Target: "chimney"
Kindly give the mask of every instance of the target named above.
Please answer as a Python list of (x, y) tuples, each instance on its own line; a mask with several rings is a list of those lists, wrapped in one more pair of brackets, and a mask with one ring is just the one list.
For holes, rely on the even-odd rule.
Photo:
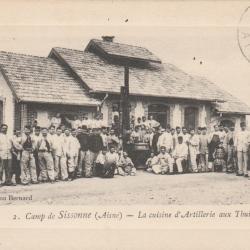
[(114, 38), (116, 37), (114, 36), (102, 36), (103, 41), (109, 42), (113, 42)]

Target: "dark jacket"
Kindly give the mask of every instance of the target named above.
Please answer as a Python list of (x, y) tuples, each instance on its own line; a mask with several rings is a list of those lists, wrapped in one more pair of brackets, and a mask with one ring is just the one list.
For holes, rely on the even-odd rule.
[(96, 153), (103, 149), (103, 144), (102, 137), (98, 134), (91, 134), (90, 136), (89, 134), (88, 143), (88, 149), (91, 151)]
[(89, 148), (88, 149), (89, 139), (89, 135), (85, 133), (84, 133), (77, 135), (77, 138), (80, 144), (81, 149), (80, 147), (80, 149), (83, 151), (87, 151)]

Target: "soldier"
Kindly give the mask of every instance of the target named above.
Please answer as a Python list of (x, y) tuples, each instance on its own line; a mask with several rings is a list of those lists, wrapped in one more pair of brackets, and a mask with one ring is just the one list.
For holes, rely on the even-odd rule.
[[(12, 158), (12, 142), (8, 135), (7, 134), (8, 127), (6, 124), (2, 124), (0, 128), (0, 184), (8, 186), (16, 185), (12, 183)], [(3, 184), (3, 171), (5, 174), (5, 181)]]
[(40, 134), (40, 130), (41, 130), (40, 126), (36, 126), (38, 127), (35, 127), (33, 138), (35, 146), (35, 149), (33, 154), (35, 159), (36, 167), (37, 176), (39, 176), (40, 172), (40, 169), (38, 159), (38, 155), (37, 144), (40, 138), (41, 138)]
[(77, 138), (80, 144), (79, 160), (77, 172), (77, 177), (83, 177), (85, 169), (85, 166), (86, 154), (88, 150), (88, 140), (89, 136), (87, 132), (87, 127), (85, 126), (83, 126), (82, 129), (79, 129), (79, 134), (78, 132)]
[(21, 184), (21, 164), (20, 166), (21, 154), (22, 149), (21, 142), (21, 132), (20, 130), (16, 130), (14, 133), (13, 140), (12, 139), (13, 144), (12, 153), (12, 173), (14, 177), (15, 175), (15, 180), (16, 184)]
[(159, 152), (160, 150), (160, 149), (163, 145), (166, 149), (167, 153), (171, 153), (173, 149), (174, 146), (173, 143), (174, 142), (173, 137), (168, 131), (164, 131), (166, 132), (163, 132), (161, 136), (159, 137), (157, 145), (158, 149)]
[(177, 167), (178, 173), (181, 174), (183, 173), (183, 163), (187, 160), (188, 152), (188, 147), (186, 143), (183, 143), (183, 138), (182, 136), (178, 136), (178, 143), (177, 143), (175, 148), (173, 152), (173, 157), (175, 160)]
[(243, 176), (248, 177), (248, 152), (250, 140), (250, 135), (249, 131), (246, 130), (246, 126), (245, 122), (241, 122), (240, 125), (241, 129), (242, 130), (237, 133), (236, 134), (234, 142), (235, 150), (237, 151), (238, 165), (238, 171), (237, 176)]
[(235, 130), (234, 126), (232, 126), (226, 136), (225, 142), (227, 149), (227, 172), (229, 173), (233, 173), (236, 169), (236, 164), (235, 155), (234, 144), (235, 134), (234, 130)]
[(173, 160), (167, 151), (165, 146), (161, 146), (160, 149), (160, 153), (157, 157), (157, 161), (152, 165), (152, 169), (155, 174), (166, 174), (168, 171), (171, 175), (173, 172)]
[(34, 184), (38, 184), (37, 177), (35, 160), (34, 155), (34, 151), (36, 147), (35, 142), (35, 141), (31, 135), (31, 127), (27, 125), (24, 129), (24, 134), (22, 135), (21, 142), (22, 150), (21, 163), (22, 177), (21, 177), (23, 185), (27, 185), (31, 183)]
[(118, 164), (118, 173), (123, 176), (127, 175), (134, 176), (136, 175), (136, 168), (134, 167), (134, 163), (132, 161), (130, 157), (129, 158), (127, 152), (123, 152), (123, 154), (120, 158)]
[(41, 137), (38, 142), (37, 144), (38, 152), (38, 158), (39, 162), (40, 172), (39, 181), (40, 179), (42, 183), (43, 182), (49, 181), (50, 183), (54, 183), (54, 167), (52, 155), (52, 142), (50, 138), (48, 136), (48, 132), (47, 128), (43, 128)]
[(58, 112), (55, 117), (52, 117), (51, 121), (51, 125), (55, 126), (55, 128), (59, 127), (60, 126), (62, 121), (61, 116), (60, 112), (59, 114)]
[(197, 161), (197, 156), (199, 153), (199, 136), (195, 134), (195, 130), (194, 129), (190, 129), (190, 137), (187, 143), (188, 143), (189, 149), (190, 159), (191, 167), (192, 171), (196, 173), (198, 172)]
[(69, 130), (65, 130), (66, 148), (66, 152), (68, 167), (69, 180), (74, 180), (76, 177), (76, 173), (75, 173), (78, 162), (78, 158), (80, 146), (80, 144), (77, 138), (76, 137), (76, 130), (74, 129), (73, 128), (70, 135)]
[(105, 178), (113, 178), (119, 159), (119, 155), (116, 153), (114, 145), (109, 148), (109, 152), (106, 152), (106, 149), (102, 150), (102, 152), (98, 154), (98, 156), (96, 160), (96, 162), (98, 169), (99, 176)]
[(204, 127), (202, 128), (202, 132), (200, 136), (199, 153), (200, 151), (200, 165), (203, 172), (207, 172), (208, 170), (208, 147), (209, 139), (207, 133), (207, 129), (208, 128)]
[(62, 136), (62, 131), (61, 127), (58, 127), (56, 131), (56, 135), (54, 139), (53, 148), (55, 158), (54, 171), (55, 177), (55, 181), (57, 181), (60, 179), (63, 181), (67, 181), (68, 179), (68, 174), (66, 160), (67, 162), (66, 158), (65, 139), (63, 135)]
[(91, 177), (95, 176), (95, 161), (99, 152), (102, 150), (103, 146), (102, 139), (97, 129), (93, 129), (92, 134), (89, 135), (88, 147), (89, 149), (86, 155), (85, 166), (85, 177)]

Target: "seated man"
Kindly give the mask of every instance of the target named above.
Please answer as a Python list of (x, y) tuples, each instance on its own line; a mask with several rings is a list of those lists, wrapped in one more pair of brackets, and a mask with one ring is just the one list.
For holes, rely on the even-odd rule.
[(119, 157), (115, 150), (115, 148), (112, 144), (109, 149), (109, 152), (105, 153), (105, 150), (100, 153), (104, 156), (101, 156), (100, 154), (99, 159), (96, 160), (96, 163), (98, 163), (99, 172), (103, 178), (113, 178), (114, 176), (115, 171), (118, 165)]
[(134, 176), (136, 175), (136, 170), (132, 161), (130, 157), (129, 159), (127, 152), (123, 152), (123, 154), (120, 158), (118, 164), (118, 173), (123, 176), (127, 175)]
[(157, 160), (153, 166), (152, 164), (152, 169), (155, 174), (165, 174), (169, 171), (171, 175), (173, 172), (173, 160), (169, 154), (169, 153), (166, 152), (166, 148), (165, 146), (161, 146), (160, 148), (160, 152), (158, 156), (157, 155)]
[(102, 175), (104, 167), (105, 159), (107, 152), (106, 148), (103, 148), (102, 152), (101, 150), (97, 157), (95, 162), (96, 166), (96, 176), (98, 177), (102, 177)]
[(177, 141), (178, 139), (178, 143), (177, 143), (174, 151), (173, 152), (173, 157), (177, 166), (178, 172), (179, 173), (183, 173), (183, 166), (182, 168), (183, 161), (187, 160), (188, 152), (188, 147), (186, 143), (183, 143), (183, 138), (182, 136), (178, 136)]
[(153, 170), (152, 171), (152, 166), (156, 163), (158, 159), (156, 155), (153, 153), (155, 152), (151, 152), (150, 156), (147, 160), (146, 163), (146, 171), (148, 172), (152, 172)]

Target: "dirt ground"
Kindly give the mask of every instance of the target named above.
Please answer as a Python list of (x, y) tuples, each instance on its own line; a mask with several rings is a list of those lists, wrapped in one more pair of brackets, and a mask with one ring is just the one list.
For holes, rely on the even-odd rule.
[[(213, 205), (246, 204), (250, 204), (250, 181), (248, 178), (240, 177), (230, 174), (220, 173), (205, 173), (195, 174), (175, 175), (171, 176), (167, 175), (156, 175), (139, 170), (136, 177), (130, 176), (124, 177), (120, 176), (116, 176), (112, 179), (91, 178), (91, 179), (82, 178), (71, 182), (58, 182), (54, 184), (43, 184), (26, 186), (4, 187), (0, 187), (0, 205), (12, 204), (17, 205), (25, 204), (78, 205), (151, 205), (157, 204), (160, 205), (172, 204), (179, 205), (194, 205), (198, 204), (205, 205)], [(9, 195), (18, 196), (28, 196), (32, 195), (32, 201), (11, 201), (8, 199), (4, 200), (3, 197), (8, 197)]]

